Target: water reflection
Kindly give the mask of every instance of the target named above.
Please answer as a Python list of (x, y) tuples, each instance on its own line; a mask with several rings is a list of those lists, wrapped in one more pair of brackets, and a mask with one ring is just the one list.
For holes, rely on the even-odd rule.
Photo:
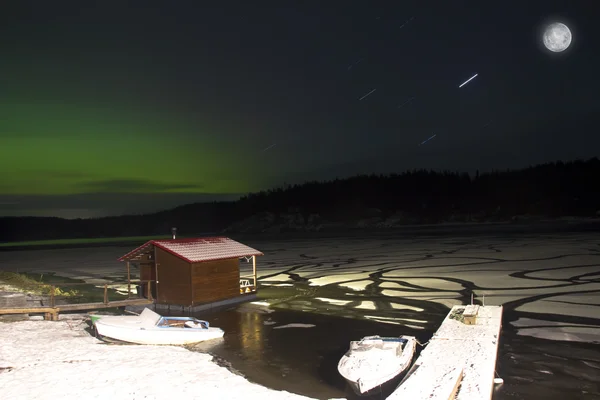
[[(249, 380), (277, 390), (284, 390), (314, 398), (353, 397), (344, 380), (337, 371), (337, 364), (342, 355), (347, 351), (350, 341), (372, 334), (395, 336), (406, 334), (422, 337), (432, 335), (422, 330), (414, 331), (400, 326), (377, 323), (373, 321), (286, 310), (267, 312), (262, 307), (245, 304), (231, 309), (196, 316), (210, 321), (211, 325), (224, 329), (225, 333), (222, 341), (218, 343), (202, 343), (193, 347), (193, 350), (207, 352), (227, 362), (220, 362), (242, 374)], [(289, 324), (305, 324), (304, 327), (286, 327), (282, 329), (274, 329)]]
[[(389, 336), (414, 335), (422, 344), (429, 339), (447, 313), (447, 309), (431, 302), (420, 301), (420, 311), (401, 309), (360, 310), (347, 304), (340, 306), (317, 300), (318, 296), (339, 300), (339, 293), (310, 293), (314, 297), (284, 293), (278, 288), (278, 296), (261, 300), (275, 303), (274, 310), (259, 305), (246, 303), (227, 310), (195, 315), (223, 329), (226, 333), (221, 340), (197, 344), (193, 349), (215, 355), (225, 365), (254, 382), (278, 390), (283, 390), (318, 399), (337, 398), (357, 399), (337, 370), (337, 363), (348, 348), (349, 342), (368, 335), (376, 334)], [(569, 398), (592, 399), (600, 398), (600, 350), (593, 344), (554, 341), (518, 336), (508, 321), (515, 320), (520, 316), (508, 307), (504, 314), (505, 321), (499, 350), (497, 370), (505, 383), (495, 389), (494, 399), (558, 399)], [(274, 329), (288, 324), (307, 324), (315, 327)], [(372, 395), (371, 399), (386, 398), (389, 392)], [(365, 319), (369, 313), (377, 315), (380, 321)], [(380, 323), (390, 318), (404, 325)], [(302, 311), (308, 306), (311, 311)]]
[(262, 354), (264, 349), (263, 332), (264, 325), (260, 314), (254, 313), (242, 313), (243, 323), (240, 324), (241, 334), (238, 336), (240, 340), (239, 346), (242, 350), (243, 353), (246, 358), (257, 358)]
[[(597, 344), (562, 341), (554, 341), (518, 335), (515, 329), (508, 324), (504, 324), (497, 363), (497, 371), (504, 380), (504, 384), (497, 389), (493, 399), (565, 399), (569, 398), (586, 399), (600, 399), (600, 350)], [(509, 310), (505, 315), (505, 319), (515, 319), (513, 310)]]

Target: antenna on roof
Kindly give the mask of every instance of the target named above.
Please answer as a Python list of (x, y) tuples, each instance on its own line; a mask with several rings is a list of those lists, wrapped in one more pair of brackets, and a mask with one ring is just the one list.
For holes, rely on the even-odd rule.
[(172, 239), (174, 240), (176, 239), (176, 235), (177, 229), (176, 227), (172, 227), (171, 229), (172, 235)]

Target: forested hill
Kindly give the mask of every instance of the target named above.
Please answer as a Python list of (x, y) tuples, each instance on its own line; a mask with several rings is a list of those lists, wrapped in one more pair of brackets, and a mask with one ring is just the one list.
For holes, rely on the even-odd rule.
[(181, 234), (187, 236), (207, 233), (309, 231), (318, 231), (350, 228), (387, 229), (409, 224), (431, 224), (447, 222), (492, 222), (556, 218), (568, 216), (579, 217), (600, 217), (600, 160), (595, 158), (587, 161), (559, 162), (545, 164), (518, 170), (497, 171), (473, 176), (463, 173), (417, 170), (391, 175), (366, 175), (323, 182), (312, 182), (296, 185), (287, 185), (267, 191), (250, 194), (235, 202), (206, 203), (192, 204), (148, 215), (111, 217), (94, 219), (63, 220), (58, 218), (12, 217), (0, 218), (0, 242), (65, 238), (86, 238), (153, 235), (168, 235), (174, 225)]

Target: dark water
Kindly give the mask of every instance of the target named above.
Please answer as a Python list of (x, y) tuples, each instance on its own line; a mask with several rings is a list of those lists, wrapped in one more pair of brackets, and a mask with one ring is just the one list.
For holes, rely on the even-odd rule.
[(494, 399), (600, 399), (600, 346), (596, 344), (546, 340), (517, 335), (513, 329), (505, 325), (502, 334), (497, 364), (497, 372), (504, 380), (504, 384), (497, 389)]
[[(196, 345), (193, 349), (215, 355), (219, 363), (241, 374), (251, 381), (278, 390), (283, 390), (319, 399), (337, 397), (356, 398), (337, 371), (337, 363), (348, 347), (350, 341), (374, 334), (394, 336), (413, 335), (422, 343), (426, 342), (441, 323), (449, 309), (435, 303), (419, 302), (425, 312), (419, 312), (420, 318), (428, 321), (424, 329), (411, 329), (404, 326), (376, 322), (364, 319), (361, 314), (373, 314), (371, 310), (348, 308), (343, 313), (324, 308), (316, 311), (310, 297), (295, 297), (293, 301), (285, 301), (275, 306), (276, 311), (268, 313), (261, 308), (250, 304), (199, 316), (224, 329), (226, 333), (222, 342)], [(511, 309), (505, 309), (504, 324), (498, 357), (497, 372), (504, 380), (504, 384), (497, 387), (493, 399), (600, 399), (600, 346), (573, 342), (560, 342), (519, 336), (507, 322), (517, 317)], [(384, 313), (391, 318), (407, 318), (406, 310), (390, 310)], [(275, 327), (294, 323), (316, 325), (310, 328), (294, 328), (274, 329)], [(368, 397), (374, 399), (385, 398), (390, 391)], [(310, 312), (298, 311), (303, 304)], [(268, 296), (271, 289), (263, 289), (263, 295)]]
[[(366, 320), (354, 319), (294, 311), (276, 311), (268, 314), (242, 307), (242, 309), (234, 309), (203, 316), (215, 326), (221, 327), (226, 333), (223, 341), (217, 344), (202, 344), (195, 346), (195, 350), (208, 352), (218, 357), (220, 363), (238, 372), (249, 380), (276, 390), (283, 390), (315, 398), (354, 397), (337, 371), (337, 363), (348, 348), (349, 342), (373, 334), (396, 336), (403, 334), (415, 335), (424, 341), (432, 332), (401, 329), (396, 325), (382, 324)], [(274, 329), (275, 327), (294, 323), (311, 324), (316, 326), (308, 328), (297, 327), (293, 328)]]

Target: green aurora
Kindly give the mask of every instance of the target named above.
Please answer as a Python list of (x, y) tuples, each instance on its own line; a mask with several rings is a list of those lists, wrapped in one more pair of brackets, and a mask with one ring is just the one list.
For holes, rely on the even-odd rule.
[(124, 110), (120, 114), (107, 108), (4, 101), (0, 108), (0, 131), (3, 137), (0, 153), (0, 169), (4, 172), (0, 186), (0, 195), (65, 195), (87, 193), (194, 193), (217, 194), (244, 193), (260, 189), (260, 171), (244, 147), (244, 143), (232, 143), (224, 139), (208, 127), (201, 129), (186, 125), (181, 118), (167, 115), (155, 115), (151, 117), (140, 115), (127, 116)]

